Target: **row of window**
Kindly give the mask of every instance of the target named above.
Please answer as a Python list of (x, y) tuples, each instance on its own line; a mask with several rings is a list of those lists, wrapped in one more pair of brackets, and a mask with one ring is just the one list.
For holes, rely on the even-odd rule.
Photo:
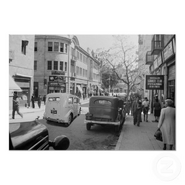
[[(47, 61), (47, 70), (56, 70), (67, 71), (67, 62), (59, 61)], [(37, 70), (37, 62), (35, 59), (34, 64), (34, 70)]]
[[(67, 50), (67, 44), (60, 42), (48, 42), (48, 51), (52, 51), (56, 52), (67, 53), (68, 48)], [(37, 42), (35, 42), (34, 51), (38, 51), (38, 47)]]
[(77, 59), (82, 62), (86, 64), (87, 64), (88, 57), (87, 57), (77, 50)]
[(85, 77), (87, 77), (87, 70), (85, 69), (83, 69), (77, 66), (76, 69), (76, 71), (77, 75)]

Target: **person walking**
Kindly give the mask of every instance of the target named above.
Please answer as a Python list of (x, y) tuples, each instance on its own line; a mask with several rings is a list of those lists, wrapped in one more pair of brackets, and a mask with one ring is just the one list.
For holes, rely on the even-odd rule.
[(140, 100), (138, 100), (137, 105), (137, 126), (139, 127), (140, 126), (140, 122), (142, 122), (141, 118), (142, 106), (142, 101)]
[(43, 98), (44, 106), (46, 102), (46, 95), (44, 95)]
[(133, 122), (134, 126), (135, 125), (137, 121), (137, 98), (134, 98), (132, 106)]
[(13, 108), (12, 115), (12, 119), (15, 119), (15, 113), (17, 110), (17, 114), (21, 116), (23, 119), (23, 113), (22, 115), (19, 111), (19, 99), (17, 93), (18, 92), (14, 92), (13, 101)]
[(147, 123), (148, 121), (148, 117), (149, 105), (149, 101), (147, 97), (146, 96), (142, 104), (143, 108), (143, 116), (144, 122), (146, 120)]
[(39, 94), (38, 99), (38, 107), (41, 108), (41, 98)]
[(161, 115), (159, 120), (158, 127), (161, 131), (162, 133), (163, 143), (164, 145), (163, 150), (166, 150), (168, 145), (170, 150), (175, 146), (175, 109), (173, 103), (174, 102), (170, 99), (166, 99), (165, 102), (165, 104), (166, 108), (163, 108), (161, 112)]
[(34, 105), (35, 100), (34, 93), (31, 98), (32, 106), (32, 108), (35, 108), (35, 103)]
[(155, 121), (153, 122), (158, 122), (159, 120), (161, 109), (161, 105), (157, 97), (155, 101), (153, 108), (154, 106), (154, 111)]

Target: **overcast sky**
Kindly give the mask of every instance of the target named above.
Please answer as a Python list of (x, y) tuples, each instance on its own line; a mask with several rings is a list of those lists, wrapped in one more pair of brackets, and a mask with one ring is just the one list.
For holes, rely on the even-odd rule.
[[(76, 35), (79, 41), (80, 45), (83, 49), (87, 51), (88, 46), (89, 48), (94, 50), (95, 51), (97, 50), (95, 49), (102, 48), (107, 49), (111, 47), (114, 44), (115, 40), (112, 35)], [(130, 35), (130, 37), (129, 37), (131, 41), (134, 45), (138, 45), (138, 36), (136, 35)]]

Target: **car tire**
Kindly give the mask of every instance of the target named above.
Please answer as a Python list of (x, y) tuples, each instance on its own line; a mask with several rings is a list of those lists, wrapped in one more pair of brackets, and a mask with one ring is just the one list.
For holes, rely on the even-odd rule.
[(91, 129), (91, 124), (87, 123), (86, 125), (86, 129), (89, 130)]
[(121, 125), (116, 125), (115, 128), (115, 132), (119, 132), (121, 129)]
[(71, 113), (68, 118), (68, 123), (65, 125), (68, 126), (72, 123), (73, 117)]

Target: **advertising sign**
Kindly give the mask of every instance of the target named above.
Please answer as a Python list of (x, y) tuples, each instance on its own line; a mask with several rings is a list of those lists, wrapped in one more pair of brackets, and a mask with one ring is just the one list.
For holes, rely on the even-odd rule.
[(160, 53), (157, 59), (158, 61), (158, 65), (159, 67), (162, 63), (162, 58)]
[(49, 76), (49, 81), (56, 81), (61, 82), (59, 81), (65, 82), (66, 78), (65, 76)]
[(164, 90), (164, 75), (146, 75), (146, 89), (149, 90)]
[(171, 41), (164, 49), (163, 52), (163, 56), (165, 62), (170, 56), (174, 54), (173, 52), (172, 43)]
[(65, 71), (52, 71), (51, 74), (54, 75), (65, 75)]

